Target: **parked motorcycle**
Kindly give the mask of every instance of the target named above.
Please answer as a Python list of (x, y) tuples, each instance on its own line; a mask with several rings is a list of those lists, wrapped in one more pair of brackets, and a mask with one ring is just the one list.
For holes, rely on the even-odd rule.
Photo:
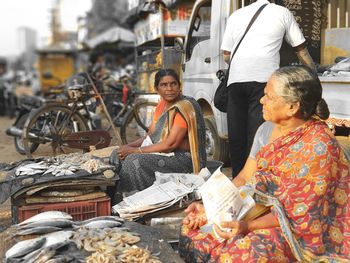
[[(27, 120), (32, 109), (38, 108), (44, 104), (45, 100), (43, 97), (37, 96), (33, 96), (23, 95), (18, 100), (17, 112), (17, 116), (15, 121), (12, 127), (11, 127), (6, 130), (6, 134), (14, 137), (14, 141), (15, 147), (17, 152), (24, 155), (26, 153), (23, 145), (22, 134), (22, 130), (26, 121)], [(30, 147), (31, 154), (38, 148), (38, 144), (32, 143)]]
[[(61, 84), (51, 88), (51, 92), (45, 98), (39, 95), (35, 96), (29, 95), (25, 95), (21, 96), (16, 100), (18, 100), (17, 105), (15, 109), (13, 109), (13, 114), (15, 114), (16, 118), (15, 122), (11, 127), (6, 130), (6, 134), (14, 137), (14, 141), (15, 147), (17, 152), (24, 155), (26, 153), (22, 138), (23, 128), (27, 120), (30, 115), (30, 112), (44, 105), (45, 103), (55, 101), (65, 95), (63, 93), (63, 89), (66, 85)], [(37, 143), (30, 143), (30, 152), (32, 153), (38, 148), (39, 144)], [(44, 78), (52, 78), (51, 74), (48, 72), (44, 74)], [(29, 82), (25, 84), (30, 84)]]

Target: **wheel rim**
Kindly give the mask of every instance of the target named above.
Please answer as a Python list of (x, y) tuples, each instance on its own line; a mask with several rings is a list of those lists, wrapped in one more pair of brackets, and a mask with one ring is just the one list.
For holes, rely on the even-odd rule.
[(152, 102), (145, 102), (135, 105), (135, 110), (131, 114), (126, 117), (127, 119), (121, 128), (121, 136), (124, 143), (129, 143), (134, 141), (142, 137), (144, 137), (147, 133), (148, 129), (152, 123), (154, 112), (157, 104)]
[(42, 156), (54, 156), (58, 154), (83, 151), (80, 149), (73, 149), (67, 146), (64, 142), (64, 138), (71, 133), (77, 131), (85, 131), (88, 129), (85, 121), (79, 115), (75, 114), (71, 115), (71, 110), (63, 107), (51, 107), (47, 108), (44, 108), (32, 117), (27, 125), (25, 125), (24, 130), (25, 137), (23, 139), (23, 145), (26, 151), (27, 157), (32, 157), (29, 146), (36, 142), (39, 146), (36, 152), (36, 155)]
[(215, 145), (215, 141), (213, 133), (210, 128), (206, 127), (205, 133), (206, 147), (206, 152), (208, 157), (212, 157), (214, 154)]

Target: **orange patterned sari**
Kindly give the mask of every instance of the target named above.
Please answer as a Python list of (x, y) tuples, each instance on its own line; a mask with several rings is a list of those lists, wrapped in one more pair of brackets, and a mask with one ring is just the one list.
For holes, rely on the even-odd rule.
[(183, 226), (180, 241), (180, 253), (187, 262), (293, 262), (297, 261), (306, 262), (350, 262), (350, 218), (349, 195), (350, 171), (349, 164), (337, 141), (323, 122), (312, 120), (285, 136), (279, 138), (262, 148), (257, 155), (258, 169), (255, 175), (257, 180), (255, 199), (258, 202), (272, 207), (271, 211), (278, 219), (280, 227), (253, 231), (245, 236), (239, 236), (220, 244), (209, 234), (202, 233), (197, 230), (189, 230)]

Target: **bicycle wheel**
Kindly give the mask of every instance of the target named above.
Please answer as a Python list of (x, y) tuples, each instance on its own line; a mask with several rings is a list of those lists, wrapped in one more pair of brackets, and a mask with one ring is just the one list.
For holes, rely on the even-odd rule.
[(23, 144), (26, 151), (26, 155), (30, 158), (34, 157), (30, 152), (30, 145), (34, 143), (38, 144), (38, 148), (36, 151), (36, 157), (41, 156), (54, 156), (58, 154), (78, 152), (82, 152), (82, 150), (70, 148), (65, 141), (65, 138), (72, 133), (80, 131), (85, 131), (89, 129), (86, 121), (78, 112), (72, 112), (71, 108), (65, 106), (53, 104), (55, 105), (47, 105), (36, 110), (29, 117), (23, 129)]
[[(23, 155), (27, 154), (26, 153), (23, 142), (23, 138), (18, 136), (16, 136), (14, 137), (14, 141), (15, 147), (17, 152)], [(18, 120), (15, 126), (17, 127), (15, 128), (23, 129), (25, 123), (29, 116), (29, 113), (24, 113)], [(39, 144), (37, 143), (31, 143), (28, 145), (31, 153), (32, 153), (38, 148)]]
[(147, 135), (148, 129), (152, 123), (154, 113), (157, 103), (147, 101), (143, 101), (135, 104), (134, 109), (127, 112), (123, 122), (120, 128), (120, 133), (122, 141), (125, 145)]

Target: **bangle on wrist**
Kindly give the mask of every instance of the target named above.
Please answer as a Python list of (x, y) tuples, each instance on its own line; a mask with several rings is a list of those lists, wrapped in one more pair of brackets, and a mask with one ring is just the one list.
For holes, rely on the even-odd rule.
[(140, 147), (138, 147), (139, 152), (142, 153), (143, 153), (142, 148)]

